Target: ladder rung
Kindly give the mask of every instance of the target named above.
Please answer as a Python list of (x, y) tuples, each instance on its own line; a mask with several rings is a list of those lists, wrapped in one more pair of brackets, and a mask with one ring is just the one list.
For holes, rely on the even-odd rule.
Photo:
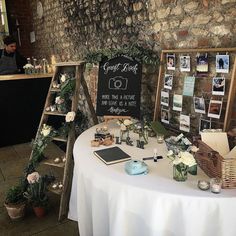
[(59, 137), (60, 136), (56, 137), (52, 137), (54, 138), (52, 139), (56, 141), (67, 142), (67, 138)]
[(42, 161), (42, 164), (53, 166), (61, 168), (64, 168), (65, 167), (65, 163), (64, 162), (56, 163), (51, 159), (47, 159), (49, 160)]
[(62, 90), (58, 88), (53, 88), (49, 91), (54, 92), (60, 92)]
[(48, 188), (49, 191), (58, 195), (61, 195), (62, 194), (62, 190), (60, 189), (54, 189), (51, 187)]
[(62, 116), (66, 116), (66, 114), (58, 112), (58, 111), (53, 112), (47, 111), (46, 111), (43, 113), (49, 115)]

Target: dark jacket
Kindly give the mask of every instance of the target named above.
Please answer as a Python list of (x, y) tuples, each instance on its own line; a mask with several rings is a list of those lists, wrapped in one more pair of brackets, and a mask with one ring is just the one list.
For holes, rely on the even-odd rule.
[[(19, 69), (19, 73), (24, 73), (24, 71), (23, 67), (26, 63), (27, 65), (27, 59), (21, 55), (18, 51), (14, 52), (16, 53), (16, 60), (17, 68)], [(3, 49), (0, 49), (0, 59), (2, 56), (2, 51), (4, 50), (4, 55), (6, 56), (13, 57), (14, 55), (14, 53), (11, 53), (9, 54)]]

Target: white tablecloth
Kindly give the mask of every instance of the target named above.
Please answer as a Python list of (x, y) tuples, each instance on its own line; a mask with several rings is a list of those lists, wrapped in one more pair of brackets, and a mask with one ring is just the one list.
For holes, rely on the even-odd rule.
[[(149, 175), (130, 176), (125, 173), (124, 168), (124, 162), (108, 166), (106, 165), (93, 154), (94, 150), (105, 148), (103, 145), (98, 148), (90, 147), (90, 142), (94, 137), (95, 127), (102, 127), (102, 124), (91, 128), (79, 136), (74, 145), (74, 154), (75, 162), (71, 196), (70, 201), (68, 218), (74, 220), (78, 221), (79, 226), (80, 236), (236, 236), (236, 223), (235, 219), (236, 211), (236, 190), (223, 189), (221, 194), (214, 194), (209, 191), (202, 191), (197, 188), (197, 181), (200, 179), (209, 179), (199, 168), (197, 176), (188, 176), (187, 182), (178, 182), (172, 179), (172, 165), (167, 158), (153, 162), (152, 160), (146, 161), (149, 167)], [(149, 141), (144, 150), (124, 144), (118, 146), (137, 160), (153, 155), (153, 149), (157, 148), (158, 154), (166, 156), (166, 149), (165, 144), (158, 144), (154, 138)], [(118, 135), (118, 131), (113, 124), (110, 131)], [(136, 140), (138, 135), (133, 133), (132, 139)]]

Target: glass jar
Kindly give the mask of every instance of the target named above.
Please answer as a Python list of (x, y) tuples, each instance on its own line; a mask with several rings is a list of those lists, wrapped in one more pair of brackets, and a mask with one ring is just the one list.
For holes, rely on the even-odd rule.
[(212, 178), (210, 181), (210, 188), (212, 193), (216, 193), (217, 194), (221, 192), (222, 182), (223, 181), (219, 178)]
[(182, 163), (175, 165), (173, 165), (173, 179), (175, 179), (177, 181), (186, 181), (187, 179), (188, 170), (188, 166)]
[(126, 141), (129, 136), (129, 130), (127, 129), (125, 130), (120, 130), (120, 141), (126, 142)]
[(197, 175), (197, 164), (194, 165), (190, 167), (188, 167), (188, 173), (192, 175)]

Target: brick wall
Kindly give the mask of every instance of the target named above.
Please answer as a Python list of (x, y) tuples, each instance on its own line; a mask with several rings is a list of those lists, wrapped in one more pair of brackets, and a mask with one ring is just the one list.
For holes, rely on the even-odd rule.
[(18, 20), (20, 33), (21, 43), (21, 45), (22, 46), (18, 45), (18, 50), (26, 57), (32, 56), (33, 51), (30, 42), (30, 38), (29, 34), (32, 29), (32, 22), (30, 4), (29, 6), (29, 1), (21, 0), (14, 1), (6, 0), (6, 4), (8, 15), (9, 30), (11, 35), (14, 35), (16, 39), (17, 37), (17, 31), (16, 20)]

